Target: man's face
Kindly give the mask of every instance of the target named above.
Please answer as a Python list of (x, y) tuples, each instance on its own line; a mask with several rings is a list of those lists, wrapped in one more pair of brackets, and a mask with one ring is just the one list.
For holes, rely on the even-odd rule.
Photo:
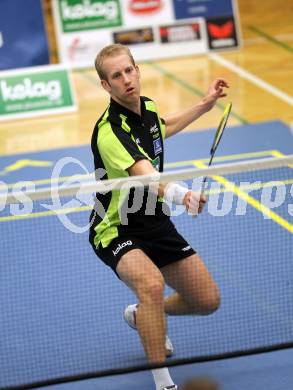
[(107, 76), (107, 80), (100, 80), (103, 87), (111, 96), (115, 100), (120, 104), (130, 106), (137, 103), (140, 97), (140, 75), (138, 67), (133, 65), (130, 59), (126, 53), (122, 53), (115, 56), (106, 58), (103, 62), (103, 67), (104, 71)]

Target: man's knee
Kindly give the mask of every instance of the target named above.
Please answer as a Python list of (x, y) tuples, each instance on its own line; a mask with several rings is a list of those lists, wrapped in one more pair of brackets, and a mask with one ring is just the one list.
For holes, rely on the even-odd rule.
[(208, 315), (213, 313), (219, 309), (221, 302), (221, 298), (219, 289), (216, 287), (212, 290), (214, 291), (209, 291), (209, 292), (199, 299), (195, 299), (191, 302), (189, 302), (189, 305), (193, 313), (198, 314), (204, 315)]
[(204, 312), (203, 314), (209, 315), (217, 311), (220, 306), (221, 301), (221, 297), (220, 292), (218, 288), (216, 288), (214, 292), (212, 294), (208, 294), (203, 310)]
[(161, 304), (163, 303), (164, 295), (164, 281), (163, 277), (158, 277), (156, 278), (148, 279), (144, 281), (143, 285), (141, 286), (139, 295), (140, 297), (140, 301), (143, 303), (154, 303)]

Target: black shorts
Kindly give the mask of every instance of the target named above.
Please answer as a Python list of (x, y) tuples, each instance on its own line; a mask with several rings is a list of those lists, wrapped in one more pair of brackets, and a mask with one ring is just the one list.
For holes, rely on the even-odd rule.
[(181, 235), (177, 231), (173, 224), (171, 222), (168, 228), (164, 228), (159, 232), (157, 231), (155, 236), (143, 235), (142, 234), (124, 233), (118, 237), (112, 240), (108, 247), (103, 248), (99, 245), (98, 249), (94, 246), (92, 238), (90, 240), (91, 244), (97, 256), (107, 265), (113, 269), (117, 276), (116, 268), (119, 261), (124, 254), (133, 249), (141, 249), (152, 261), (158, 268), (161, 268), (176, 261), (181, 260), (195, 253), (195, 251)]

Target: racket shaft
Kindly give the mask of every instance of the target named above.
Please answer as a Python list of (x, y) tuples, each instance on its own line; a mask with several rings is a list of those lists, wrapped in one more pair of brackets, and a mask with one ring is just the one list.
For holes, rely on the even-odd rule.
[[(207, 175), (203, 180), (201, 187), (201, 191), (200, 194), (203, 195), (204, 195), (205, 189), (207, 179)], [(213, 153), (210, 158), (208, 165), (208, 168), (211, 164), (215, 153)]]
[[(221, 119), (215, 135), (213, 143), (210, 152), (210, 158), (209, 162), (208, 167), (210, 166), (213, 160), (216, 151), (222, 137), (224, 130), (226, 126), (229, 115), (232, 107), (232, 103), (228, 103), (225, 108), (223, 115)], [(205, 177), (202, 183), (201, 190), (201, 194), (204, 194), (207, 178), (208, 177)]]

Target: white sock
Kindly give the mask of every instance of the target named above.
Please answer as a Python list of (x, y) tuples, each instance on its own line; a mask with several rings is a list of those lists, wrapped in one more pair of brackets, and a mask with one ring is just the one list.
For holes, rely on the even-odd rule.
[(174, 385), (174, 383), (171, 378), (169, 372), (168, 368), (158, 368), (160, 369), (155, 369), (151, 370), (153, 375), (156, 386), (156, 390), (160, 390), (165, 387), (168, 386)]

